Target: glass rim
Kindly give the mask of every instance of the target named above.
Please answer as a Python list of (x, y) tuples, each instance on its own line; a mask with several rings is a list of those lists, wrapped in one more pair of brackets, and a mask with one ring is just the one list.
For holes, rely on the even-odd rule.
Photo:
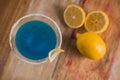
[[(9, 41), (10, 47), (12, 51), (15, 55), (16, 57), (25, 62), (33, 64), (40, 64), (46, 62), (48, 60), (48, 56), (42, 59), (37, 60), (33, 60), (25, 57), (17, 50), (17, 52), (23, 57), (21, 58), (14, 50), (13, 43), (12, 42), (12, 38), (13, 30), (16, 28), (20, 21), (26, 19), (24, 18), (28, 18), (34, 16), (40, 16), (45, 18), (49, 20), (54, 24), (58, 31), (58, 33), (60, 37), (59, 46), (58, 44), (57, 48), (61, 48), (62, 42), (62, 34), (60, 29), (57, 23), (51, 18), (45, 15), (39, 13), (36, 13), (32, 14), (28, 14), (18, 19), (12, 26), (11, 31), (10, 29)], [(43, 22), (44, 22), (44, 21), (43, 20)], [(58, 42), (57, 41), (57, 43), (58, 43)], [(55, 48), (56, 48), (56, 47), (55, 46)], [(17, 48), (16, 47), (16, 49), (17, 49)]]

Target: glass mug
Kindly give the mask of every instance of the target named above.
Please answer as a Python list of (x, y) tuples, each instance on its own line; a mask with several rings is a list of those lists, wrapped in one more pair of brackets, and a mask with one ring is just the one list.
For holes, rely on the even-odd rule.
[[(60, 53), (61, 49), (62, 40), (62, 36), (61, 31), (59, 27), (55, 21), (49, 17), (42, 14), (31, 14), (24, 16), (17, 21), (12, 27), (10, 34), (9, 41), (12, 52), (20, 59), (23, 61), (31, 63), (42, 63), (48, 60), (48, 55), (50, 55), (53, 59), (54, 60), (56, 56)], [(54, 45), (51, 44), (55, 43), (54, 44)]]

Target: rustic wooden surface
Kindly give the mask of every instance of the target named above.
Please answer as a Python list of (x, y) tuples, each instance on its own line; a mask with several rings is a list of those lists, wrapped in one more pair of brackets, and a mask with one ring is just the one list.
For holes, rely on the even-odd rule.
[[(119, 65), (120, 59), (120, 54), (119, 56), (120, 50), (120, 14), (120, 0), (0, 0), (0, 80), (51, 80), (120, 80), (119, 74), (120, 72), (120, 63)], [(12, 26), (15, 21), (21, 17), (27, 14), (31, 14), (32, 13), (41, 13), (46, 15), (52, 18), (57, 22), (60, 27), (62, 31), (63, 39), (62, 47), (65, 51), (65, 53), (61, 55), (60, 55), (58, 59), (52, 63), (47, 62), (43, 64), (34, 65), (23, 62), (14, 56), (14, 55), (10, 49), (9, 44), (9, 33)], [(94, 10), (101, 10), (105, 11), (108, 15), (110, 20), (110, 23), (108, 28), (107, 31), (99, 35), (105, 40), (107, 47), (107, 53), (103, 59), (96, 61), (90, 60), (80, 55), (75, 46), (75, 40), (73, 35), (73, 31), (76, 31), (67, 27), (64, 22), (62, 16), (63, 11), (67, 5), (71, 3), (74, 3), (79, 5), (85, 9), (86, 13), (87, 13)], [(83, 26), (82, 28), (78, 29), (77, 31), (81, 33), (85, 31)]]

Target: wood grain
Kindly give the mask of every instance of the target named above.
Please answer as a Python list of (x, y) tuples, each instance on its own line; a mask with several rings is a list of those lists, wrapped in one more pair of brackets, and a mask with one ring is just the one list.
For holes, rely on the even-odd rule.
[[(120, 47), (120, 36), (119, 38), (120, 30), (120, 26), (119, 28), (120, 22), (120, 18), (119, 13), (120, 13), (118, 1), (110, 0), (104, 0), (100, 1), (96, 0), (83, 0), (83, 2), (79, 5), (83, 7), (88, 14), (91, 11), (96, 10), (100, 10), (104, 11), (108, 14), (110, 21), (109, 27), (108, 27), (107, 31), (102, 34), (100, 34), (102, 38), (103, 38), (106, 43), (107, 47), (107, 52), (104, 58), (100, 60), (96, 61), (91, 60), (87, 59), (84, 57), (80, 55), (76, 55), (80, 53), (76, 52), (75, 46), (73, 44), (74, 42), (70, 44), (70, 42), (72, 42), (73, 41), (69, 39), (65, 39), (63, 43), (64, 44), (67, 46), (65, 47), (69, 46), (67, 50), (66, 48), (66, 54), (60, 58), (58, 62), (57, 67), (54, 74), (53, 73), (53, 78), (55, 78), (57, 80), (90, 80), (108, 80), (110, 75), (111, 66), (112, 66), (115, 60), (117, 54), (119, 54), (120, 53), (116, 51), (120, 51), (118, 48)], [(80, 31), (83, 29), (79, 29)], [(68, 43), (68, 44), (66, 43), (67, 41)], [(68, 35), (70, 34), (65, 34)], [(113, 78), (112, 80), (114, 80)]]
[[(0, 74), (1, 72), (0, 79), (3, 80), (52, 80), (102, 80), (119, 80), (120, 78), (118, 75), (113, 75), (114, 71), (117, 65), (117, 70), (120, 70), (118, 67), (120, 66), (120, 65), (118, 65), (120, 58), (119, 52), (120, 50), (120, 14), (119, 16), (120, 10), (120, 1), (118, 0), (67, 0), (10, 0), (12, 1), (6, 0), (7, 4), (5, 1), (1, 0), (0, 3), (1, 5), (0, 10), (2, 14), (0, 14), (0, 19), (1, 17), (0, 24)], [(34, 65), (36, 64), (30, 64), (23, 62), (16, 57), (14, 55), (10, 49), (8, 42), (9, 33), (10, 29), (15, 21), (19, 18), (26, 14), (30, 14), (32, 13), (41, 13), (46, 15), (50, 17), (56, 21), (61, 29), (63, 37), (63, 40), (62, 47), (65, 51), (65, 53), (59, 56), (58, 60), (56, 59), (57, 60), (50, 64), (48, 60), (46, 63), (42, 64)], [(90, 60), (81, 55), (80, 55), (75, 46), (75, 41), (74, 37), (72, 37), (74, 30), (67, 27), (64, 22), (62, 17), (63, 11), (67, 5), (73, 3), (74, 3), (79, 5), (85, 9), (86, 13), (88, 13), (91, 11), (96, 10), (100, 10), (104, 11), (108, 14), (110, 21), (109, 27), (108, 27), (107, 31), (99, 35), (103, 38), (106, 43), (107, 47), (107, 53), (103, 59), (96, 61)], [(83, 27), (75, 31), (81, 33), (85, 32), (84, 27)], [(119, 71), (117, 72), (120, 73)]]
[[(43, 79), (41, 80), (47, 80), (51, 79), (52, 71), (53, 73), (54, 69), (57, 59), (52, 63), (49, 62), (49, 61), (43, 64), (41, 64), (35, 65), (26, 63), (21, 61), (14, 56), (12, 52), (10, 53), (5, 66), (4, 65), (4, 69), (1, 76), (1, 80), (34, 80), (32, 79), (37, 80)], [(49, 4), (47, 0), (47, 4), (46, 1), (42, 0), (41, 1), (39, 0), (33, 1), (35, 0), (31, 0), (31, 4), (30, 2), (28, 10), (25, 12), (26, 14), (39, 13), (44, 14), (50, 16), (52, 18), (57, 20), (57, 18), (55, 17), (58, 17), (53, 14), (57, 12), (53, 9), (55, 9), (53, 5), (54, 5), (54, 1), (50, 2), (52, 1), (49, 1)], [(50, 10), (52, 14), (48, 13), (48, 10)], [(46, 3), (46, 5), (40, 5), (44, 3), (45, 3)], [(46, 7), (46, 10), (44, 10), (44, 7)], [(37, 9), (36, 7), (37, 5)]]
[(8, 54), (10, 53), (9, 40), (9, 33), (12, 26), (14, 22), (15, 21), (21, 17), (22, 16), (23, 16), (29, 4), (30, 3), (23, 0), (0, 0), (0, 75), (1, 73), (3, 68), (7, 58), (8, 58)]

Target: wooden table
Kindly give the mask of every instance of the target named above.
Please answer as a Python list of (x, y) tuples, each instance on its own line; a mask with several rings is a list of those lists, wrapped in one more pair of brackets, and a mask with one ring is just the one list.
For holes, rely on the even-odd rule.
[[(119, 56), (120, 50), (120, 0), (0, 0), (0, 80), (120, 80), (119, 73), (120, 75), (120, 54)], [(14, 55), (10, 49), (9, 42), (9, 36), (10, 30), (15, 21), (16, 21), (21, 17), (27, 14), (31, 14), (32, 13), (39, 13), (44, 14), (50, 17), (56, 21), (60, 27), (62, 32), (63, 38), (62, 48), (65, 50), (65, 53), (59, 56), (60, 57), (53, 62), (54, 63), (47, 62), (43, 64), (37, 64), (39, 65), (31, 64), (30, 64), (23, 62), (14, 56)], [(75, 46), (75, 41), (73, 37), (73, 34), (74, 30), (67, 27), (64, 22), (63, 19), (62, 15), (64, 8), (65, 10), (66, 5), (71, 4), (69, 3), (74, 3), (79, 5), (85, 9), (86, 13), (87, 13), (94, 10), (101, 10), (105, 11), (108, 15), (110, 20), (110, 23), (108, 28), (107, 31), (99, 35), (103, 38), (106, 43), (107, 47), (107, 52), (104, 58), (100, 60), (96, 61), (90, 60), (81, 55), (80, 55)], [(84, 27), (81, 28), (76, 31), (81, 32), (85, 32)]]

